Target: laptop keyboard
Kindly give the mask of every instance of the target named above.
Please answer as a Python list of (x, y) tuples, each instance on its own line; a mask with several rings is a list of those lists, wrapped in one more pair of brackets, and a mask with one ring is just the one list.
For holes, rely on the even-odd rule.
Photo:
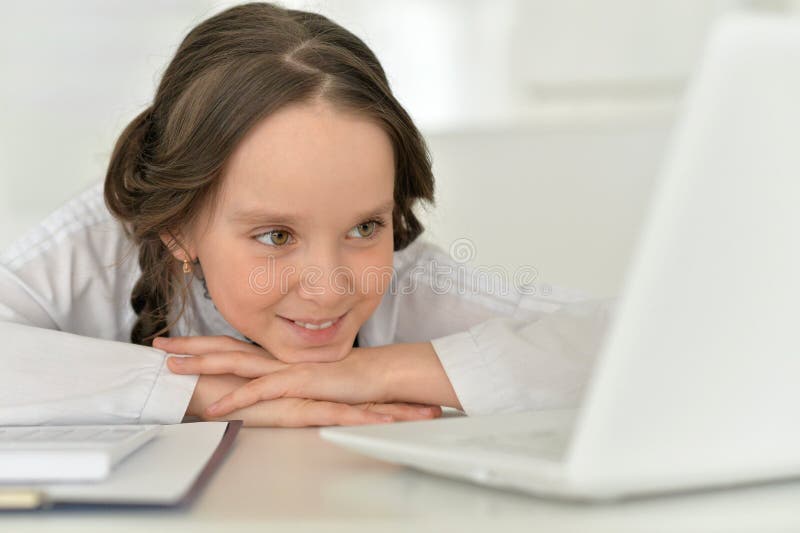
[(56, 427), (41, 426), (37, 427), (14, 427), (0, 428), (0, 445), (5, 444), (38, 442), (57, 443), (77, 442), (108, 443), (119, 442), (132, 437), (147, 430), (148, 426), (111, 428), (107, 427)]
[(562, 460), (568, 444), (569, 435), (565, 432), (551, 431), (526, 431), (526, 432), (485, 435), (452, 439), (452, 444), (471, 449), (492, 453), (501, 452), (516, 455), (521, 455), (556, 461)]

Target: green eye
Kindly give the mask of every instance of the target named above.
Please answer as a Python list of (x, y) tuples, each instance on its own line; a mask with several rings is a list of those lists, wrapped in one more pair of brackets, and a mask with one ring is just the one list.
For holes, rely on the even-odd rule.
[(368, 222), (357, 225), (355, 228), (360, 236), (364, 238), (368, 238), (374, 233), (376, 224), (373, 220), (373, 222)]
[[(283, 229), (271, 229), (253, 237), (261, 243), (271, 247), (286, 247), (292, 240), (291, 233)], [(375, 219), (364, 222), (353, 227), (347, 236), (357, 239), (373, 239), (378, 235), (386, 223), (381, 220)]]
[(373, 239), (378, 235), (385, 224), (381, 219), (376, 218), (374, 219), (365, 221), (355, 226), (348, 235), (349, 236), (358, 239)]
[(285, 231), (281, 230), (272, 230), (257, 236), (257, 240), (261, 242), (270, 246), (280, 247), (285, 245), (288, 241), (289, 237), (289, 233)]

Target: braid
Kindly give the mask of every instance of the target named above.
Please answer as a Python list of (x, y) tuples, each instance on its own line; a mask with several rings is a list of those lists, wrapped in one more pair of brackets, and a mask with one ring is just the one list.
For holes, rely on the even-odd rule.
[(168, 319), (170, 296), (170, 267), (174, 259), (158, 237), (144, 241), (140, 244), (138, 257), (141, 273), (132, 290), (130, 302), (134, 312), (138, 315), (131, 332), (131, 343), (151, 346), (153, 337), (161, 334), (168, 333)]
[[(130, 301), (137, 318), (132, 328), (130, 339), (132, 343), (151, 346), (154, 337), (160, 335), (169, 336), (168, 323), (170, 306), (174, 295), (182, 289), (185, 297), (186, 285), (176, 286), (180, 279), (175, 272), (175, 259), (162, 241), (153, 221), (159, 219), (166, 210), (159, 202), (158, 192), (153, 190), (147, 171), (150, 162), (153, 139), (153, 108), (149, 107), (136, 116), (122, 133), (115, 147), (106, 177), (105, 200), (109, 208), (122, 222), (126, 232), (138, 247), (138, 261), (141, 273), (132, 290)], [(186, 305), (184, 296), (179, 317)]]

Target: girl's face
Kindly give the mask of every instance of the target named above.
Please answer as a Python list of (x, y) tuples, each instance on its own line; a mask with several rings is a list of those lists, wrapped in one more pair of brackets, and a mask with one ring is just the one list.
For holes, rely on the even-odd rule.
[[(350, 352), (356, 333), (379, 304), (391, 278), (393, 253), (393, 226), (394, 155), (390, 138), (376, 123), (355, 114), (343, 112), (322, 101), (287, 106), (258, 123), (238, 145), (224, 171), (220, 192), (212, 208), (190, 234), (190, 252), (199, 259), (211, 298), (222, 316), (237, 330), (285, 362), (340, 360)], [(298, 325), (294, 321), (312, 322), (313, 329)]]

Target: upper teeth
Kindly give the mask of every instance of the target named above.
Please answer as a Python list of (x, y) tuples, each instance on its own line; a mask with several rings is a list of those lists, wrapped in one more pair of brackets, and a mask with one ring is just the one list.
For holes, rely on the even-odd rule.
[(331, 320), (318, 325), (310, 324), (303, 323), (298, 321), (294, 321), (294, 323), (307, 329), (315, 330), (324, 329), (330, 327), (335, 321)]

